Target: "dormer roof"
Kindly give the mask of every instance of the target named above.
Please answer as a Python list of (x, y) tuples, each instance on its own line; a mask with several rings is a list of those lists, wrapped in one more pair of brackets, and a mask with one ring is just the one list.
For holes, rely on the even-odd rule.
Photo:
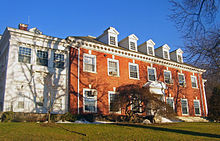
[(118, 35), (119, 33), (114, 27), (111, 27), (107, 28), (104, 32), (104, 33), (109, 32), (110, 32), (114, 33)]
[(181, 48), (179, 48), (175, 50), (170, 53), (175, 52), (183, 54), (184, 53)]
[(145, 42), (148, 43), (154, 46), (155, 46), (155, 41), (154, 43), (152, 39), (150, 39), (147, 41)]

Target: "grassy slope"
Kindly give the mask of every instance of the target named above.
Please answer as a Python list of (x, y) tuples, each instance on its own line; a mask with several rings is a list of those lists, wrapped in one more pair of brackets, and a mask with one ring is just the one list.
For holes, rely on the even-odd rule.
[[(61, 140), (220, 140), (220, 123), (176, 123), (172, 124), (152, 125), (125, 125), (127, 124), (120, 125), (98, 124), (60, 124), (56, 125), (52, 124), (50, 125), (46, 124), (32, 123), (0, 123), (0, 140)], [(84, 136), (74, 132), (84, 133), (88, 136)]]

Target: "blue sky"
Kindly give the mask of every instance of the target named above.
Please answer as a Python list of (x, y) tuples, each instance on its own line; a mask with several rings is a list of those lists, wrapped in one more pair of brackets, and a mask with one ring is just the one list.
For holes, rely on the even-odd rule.
[(39, 0), (35, 1), (29, 0), (5, 0), (1, 1), (0, 30), (0, 34), (2, 34), (7, 26), (17, 28), (19, 23), (28, 23), (28, 15), (30, 20), (29, 27), (36, 27), (43, 32), (43, 34), (62, 38), (66, 38), (68, 36), (84, 36), (91, 35), (96, 37), (102, 34), (104, 30), (110, 26), (115, 27), (119, 32), (119, 40), (120, 40), (131, 34), (134, 34), (139, 38), (138, 45), (151, 38), (156, 44), (156, 48), (166, 43), (170, 46), (172, 51), (173, 50), (183, 46), (183, 41), (181, 38), (181, 33), (178, 32), (174, 24), (168, 18), (170, 6), (168, 0), (93, 0), (55, 0)]

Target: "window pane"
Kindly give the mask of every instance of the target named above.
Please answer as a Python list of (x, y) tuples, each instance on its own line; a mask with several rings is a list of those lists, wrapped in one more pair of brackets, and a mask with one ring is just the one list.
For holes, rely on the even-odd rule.
[(191, 79), (192, 87), (196, 88), (197, 86), (197, 82), (196, 77), (191, 77)]
[(58, 54), (54, 53), (54, 67), (57, 68), (64, 68), (64, 55), (62, 54)]
[(117, 102), (118, 96), (117, 94), (110, 94), (110, 106), (109, 104), (110, 108), (110, 112), (117, 112), (121, 109), (119, 109), (119, 105), (118, 105), (114, 102)]
[(164, 58), (167, 59), (168, 59), (168, 51), (164, 51)]
[(40, 65), (44, 66), (48, 66), (48, 52), (46, 51), (42, 51), (38, 50), (37, 53), (37, 64)]
[(152, 47), (148, 47), (148, 51), (149, 55), (153, 55), (153, 48)]
[(188, 114), (188, 109), (187, 100), (181, 100), (182, 110), (182, 114)]
[(30, 63), (31, 59), (31, 49), (30, 48), (20, 47), (19, 46), (19, 50), (18, 61), (21, 62), (26, 63)]
[(116, 44), (115, 37), (111, 36), (110, 37), (110, 43), (111, 45), (115, 45)]
[(95, 101), (96, 100), (92, 99), (85, 98), (85, 111), (90, 112), (95, 112)]
[(148, 74), (149, 80), (154, 81), (156, 80), (155, 71), (154, 69), (148, 69)]
[(113, 76), (117, 76), (118, 74), (117, 62), (111, 61), (109, 61), (109, 75)]
[(136, 65), (131, 65), (130, 63), (129, 67), (130, 65), (130, 77), (133, 78), (138, 78), (138, 70)]
[(178, 75), (179, 79), (179, 85), (184, 86), (185, 84), (185, 80), (184, 75), (180, 74)]
[(95, 65), (96, 61), (95, 63), (95, 57), (89, 56), (84, 56), (84, 70), (88, 71), (95, 72)]
[(135, 47), (135, 43), (134, 42), (130, 42), (130, 49), (132, 50), (136, 50)]
[(164, 78), (166, 83), (171, 83), (171, 73), (167, 71), (164, 71)]
[(178, 55), (178, 62), (182, 62), (182, 58), (181, 55)]
[(200, 115), (200, 108), (199, 101), (194, 101), (194, 105), (195, 113), (196, 115)]

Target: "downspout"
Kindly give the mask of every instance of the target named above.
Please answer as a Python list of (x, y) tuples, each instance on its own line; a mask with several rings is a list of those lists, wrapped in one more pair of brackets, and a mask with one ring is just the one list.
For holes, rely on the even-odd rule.
[(204, 108), (203, 97), (202, 93), (201, 84), (200, 80), (199, 73), (198, 74), (199, 85), (200, 93), (201, 97), (202, 107), (203, 114), (201, 115), (205, 116), (204, 113)]
[(77, 89), (77, 107), (78, 115), (80, 113), (79, 110), (79, 95), (80, 89), (79, 91), (80, 87), (80, 84), (79, 86), (80, 80), (79, 76), (80, 78), (80, 49), (78, 46), (78, 67), (77, 65), (78, 69), (77, 67), (78, 71), (78, 76)]

